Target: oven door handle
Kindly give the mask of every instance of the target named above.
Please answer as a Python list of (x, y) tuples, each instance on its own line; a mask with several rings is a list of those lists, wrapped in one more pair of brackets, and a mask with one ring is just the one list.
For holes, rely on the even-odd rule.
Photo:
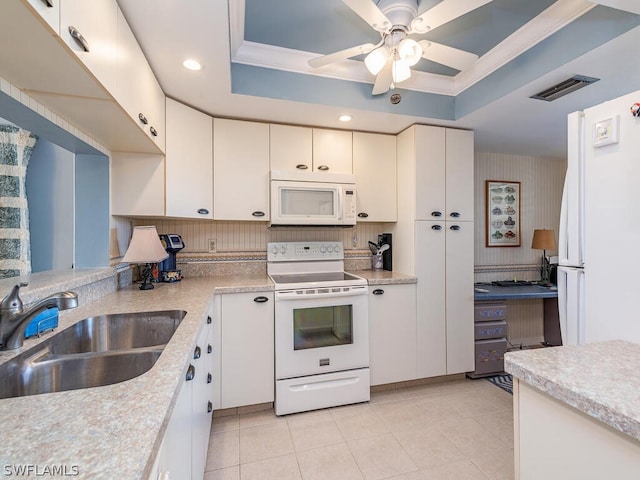
[(368, 291), (368, 287), (364, 286), (353, 288), (348, 291), (333, 292), (328, 288), (326, 292), (322, 291), (318, 293), (315, 289), (313, 293), (297, 293), (305, 289), (280, 291), (275, 292), (275, 301), (292, 301), (308, 299), (336, 298), (339, 297), (350, 297), (363, 295), (367, 295)]

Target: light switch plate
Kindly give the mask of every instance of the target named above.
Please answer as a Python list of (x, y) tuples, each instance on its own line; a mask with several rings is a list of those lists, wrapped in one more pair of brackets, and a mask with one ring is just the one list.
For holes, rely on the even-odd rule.
[(617, 115), (600, 121), (596, 122), (594, 126), (594, 141), (593, 143), (594, 147), (599, 147), (616, 143), (619, 141), (619, 123), (620, 117)]

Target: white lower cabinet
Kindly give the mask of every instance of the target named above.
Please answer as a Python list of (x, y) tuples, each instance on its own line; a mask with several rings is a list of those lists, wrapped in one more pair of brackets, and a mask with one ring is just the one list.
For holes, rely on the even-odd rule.
[(272, 292), (224, 294), (220, 297), (221, 317), (221, 408), (230, 408), (274, 401), (274, 297)]
[(201, 480), (204, 476), (213, 409), (213, 371), (212, 318), (209, 314), (200, 332), (184, 377), (184, 382), (178, 395), (152, 474), (151, 479), (172, 480)]
[(370, 346), (370, 377), (372, 386), (416, 379), (416, 284), (398, 284), (369, 286), (369, 324)]

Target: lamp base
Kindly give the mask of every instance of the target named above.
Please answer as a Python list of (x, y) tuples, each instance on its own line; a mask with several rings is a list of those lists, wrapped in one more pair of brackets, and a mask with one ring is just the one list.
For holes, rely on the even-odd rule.
[(154, 289), (154, 285), (152, 283), (148, 282), (146, 280), (140, 285), (139, 289), (142, 290), (147, 290)]
[(142, 270), (142, 277), (143, 281), (139, 288), (141, 290), (147, 290), (154, 289), (154, 285), (151, 283), (152, 275), (152, 268), (151, 264), (146, 264)]

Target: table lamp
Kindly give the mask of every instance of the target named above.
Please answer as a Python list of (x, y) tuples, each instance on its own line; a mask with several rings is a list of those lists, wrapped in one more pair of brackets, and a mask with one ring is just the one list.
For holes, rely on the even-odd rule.
[(546, 255), (546, 250), (555, 250), (557, 246), (553, 230), (541, 229), (536, 229), (534, 232), (531, 249), (543, 250), (541, 273), (541, 285), (550, 286), (550, 282), (551, 270), (549, 261)]
[(155, 288), (151, 282), (152, 264), (162, 261), (169, 256), (162, 244), (160, 240), (155, 226), (135, 226), (133, 232), (132, 237), (128, 248), (121, 263), (143, 264), (142, 275), (143, 282), (140, 287), (141, 291)]

